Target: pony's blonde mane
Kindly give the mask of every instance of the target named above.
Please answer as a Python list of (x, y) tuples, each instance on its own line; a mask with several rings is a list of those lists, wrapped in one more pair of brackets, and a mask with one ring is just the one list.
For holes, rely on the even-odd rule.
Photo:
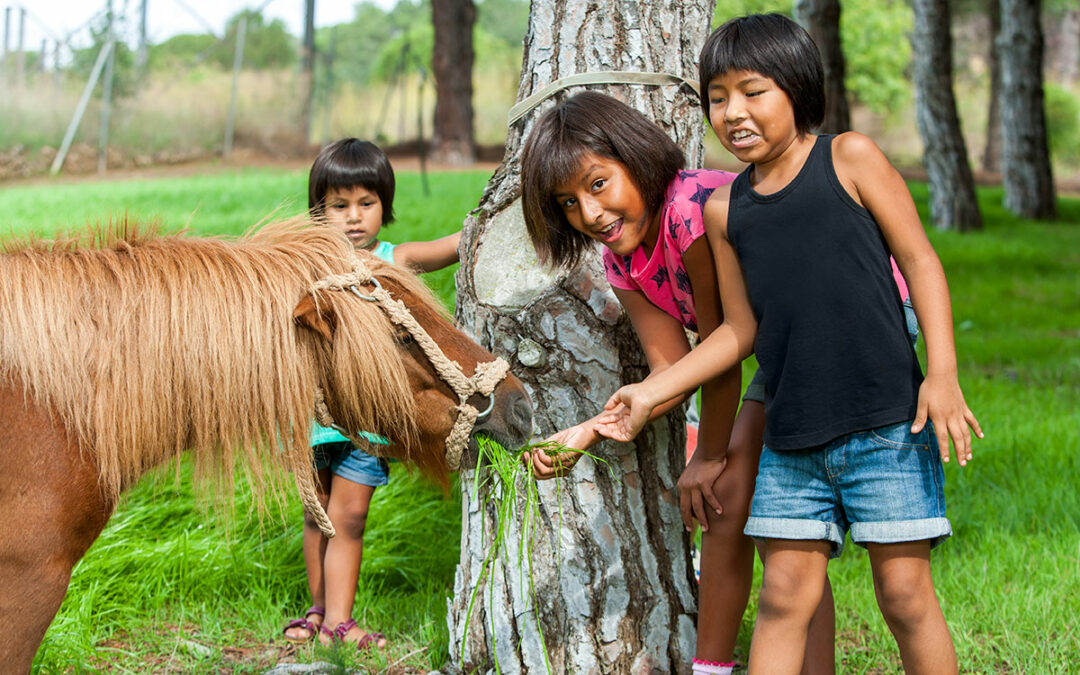
[[(409, 447), (415, 438), (416, 410), (388, 320), (377, 306), (340, 292), (319, 294), (320, 307), (331, 307), (337, 318), (332, 344), (295, 325), (292, 312), (315, 279), (351, 270), (355, 254), (343, 234), (295, 220), (266, 226), (237, 239), (163, 235), (127, 222), (74, 239), (7, 244), (0, 256), (0, 376), (22, 385), (34, 402), (54, 408), (71, 437), (98, 459), (102, 487), (112, 498), (148, 469), (189, 448), (194, 451), (197, 476), (217, 476), (230, 486), (237, 451), (247, 455), (255, 489), (266, 485), (266, 468), (311, 471), (309, 436), (316, 383), (328, 388), (331, 408), (347, 422), (384, 435)], [(427, 302), (434, 302), (422, 283), (368, 255), (364, 262), (381, 277), (390, 275)]]

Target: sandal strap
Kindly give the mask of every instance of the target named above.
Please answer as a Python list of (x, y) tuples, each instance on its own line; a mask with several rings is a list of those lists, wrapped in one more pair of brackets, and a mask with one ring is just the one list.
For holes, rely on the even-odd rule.
[(310, 622), (303, 618), (295, 619), (289, 622), (285, 627), (283, 632), (293, 628), (303, 628), (314, 633), (315, 628)]
[(357, 650), (363, 650), (368, 648), (374, 644), (376, 645), (379, 640), (386, 639), (384, 634), (377, 632), (372, 633), (367, 633), (357, 642)]
[(339, 623), (333, 630), (332, 633), (338, 640), (343, 640), (348, 632), (353, 628), (357, 627), (357, 622), (351, 616), (347, 621)]
[(331, 629), (327, 627), (324, 622), (319, 628), (319, 632), (328, 636), (332, 639), (338, 638), (336, 629)]
[(325, 610), (322, 606), (313, 605), (307, 609), (304, 614), (305, 619), (309, 616), (314, 614), (321, 617), (325, 617)]

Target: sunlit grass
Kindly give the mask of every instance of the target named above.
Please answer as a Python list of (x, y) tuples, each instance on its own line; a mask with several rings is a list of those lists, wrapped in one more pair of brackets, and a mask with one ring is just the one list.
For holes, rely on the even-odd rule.
[[(953, 301), (961, 384), (988, 437), (975, 445), (975, 459), (966, 467), (946, 466), (946, 494), (955, 536), (932, 554), (935, 583), (966, 672), (1068, 672), (1080, 649), (1074, 618), (1080, 614), (1080, 390), (1080, 199), (1059, 199), (1059, 222), (1037, 223), (1009, 216), (1001, 206), (1001, 189), (979, 190), (987, 229), (975, 234), (930, 231), (948, 276)], [(272, 511), (261, 521), (249, 518), (245, 482), (238, 484), (228, 536), (216, 512), (199, 506), (185, 468), (177, 485), (168, 469), (129, 491), (105, 533), (77, 569), (67, 598), (37, 657), (37, 672), (145, 672), (147, 662), (182, 672), (261, 672), (276, 659), (281, 627), (309, 604), (300, 546), (301, 510), (292, 495), (284, 518)], [(369, 518), (356, 619), (388, 635), (392, 646), (383, 656), (338, 656), (376, 670), (397, 659), (417, 669), (437, 667), (450, 658), (445, 615), (459, 553), (461, 505), (456, 485), (448, 496), (395, 466), (390, 486), (377, 490)], [(211, 175), (117, 183), (49, 181), (0, 189), (1, 231), (47, 233), (124, 213), (203, 233), (238, 233), (272, 213), (283, 218), (304, 211), (305, 172), (225, 169)], [(840, 672), (898, 672), (897, 649), (876, 608), (866, 553), (852, 544), (830, 567), (837, 603)], [(431, 175), (431, 196), (423, 195), (419, 175), (399, 171), (398, 222), (384, 232), (389, 241), (437, 237), (459, 228), (467, 211), (475, 206), (488, 176), (484, 171)], [(446, 303), (453, 303), (452, 269), (426, 277)], [(739, 654), (744, 658), (757, 600), (753, 594), (740, 641)], [(305, 647), (296, 656), (303, 661), (331, 659), (324, 651)], [(925, 216), (926, 187), (915, 182), (911, 187)], [(242, 659), (229, 650), (235, 646), (254, 650)]]

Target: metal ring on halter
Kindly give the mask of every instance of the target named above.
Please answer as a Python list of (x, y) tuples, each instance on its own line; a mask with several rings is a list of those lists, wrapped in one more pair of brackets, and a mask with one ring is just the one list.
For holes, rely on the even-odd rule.
[[(373, 295), (365, 295), (360, 292), (356, 285), (350, 285), (349, 290), (358, 297), (363, 300), (371, 302), (377, 302), (378, 298)], [(373, 277), (369, 280), (374, 287), (374, 291), (380, 290), (382, 288), (381, 284), (377, 278)]]
[(478, 413), (477, 420), (481, 419), (490, 414), (494, 408), (495, 402), (495, 396), (494, 391), (488, 395), (489, 399), (489, 404), (487, 408), (483, 411)]

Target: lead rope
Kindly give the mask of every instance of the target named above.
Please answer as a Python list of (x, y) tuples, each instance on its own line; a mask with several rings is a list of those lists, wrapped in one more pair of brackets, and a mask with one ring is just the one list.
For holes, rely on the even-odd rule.
[[(494, 390), (506, 375), (510, 365), (501, 357), (489, 362), (478, 363), (472, 377), (465, 376), (460, 364), (450, 360), (402, 302), (392, 297), (383, 287), (358, 257), (352, 272), (328, 276), (315, 282), (310, 288), (313, 294), (321, 290), (350, 291), (362, 300), (377, 302), (392, 322), (406, 329), (422, 349), (437, 373), (459, 398), (455, 422), (445, 442), (445, 457), (448, 468), (452, 471), (459, 469), (461, 459), (477, 420), (490, 413), (494, 405)], [(368, 453), (378, 457), (388, 450), (361, 441), (358, 435), (337, 425), (329, 412), (321, 386), (316, 385), (314, 411), (316, 420), (322, 425), (337, 430), (357, 446), (368, 448)], [(316, 509), (311, 511), (323, 533), (334, 530), (315, 494), (309, 479), (307, 486), (298, 482), (302, 502), (308, 507), (304, 490), (308, 487), (311, 491), (310, 500)], [(474, 393), (491, 398), (489, 406), (482, 412), (467, 402)], [(359, 284), (371, 284), (374, 288), (367, 296), (359, 290)], [(325, 519), (326, 527), (320, 517)]]

